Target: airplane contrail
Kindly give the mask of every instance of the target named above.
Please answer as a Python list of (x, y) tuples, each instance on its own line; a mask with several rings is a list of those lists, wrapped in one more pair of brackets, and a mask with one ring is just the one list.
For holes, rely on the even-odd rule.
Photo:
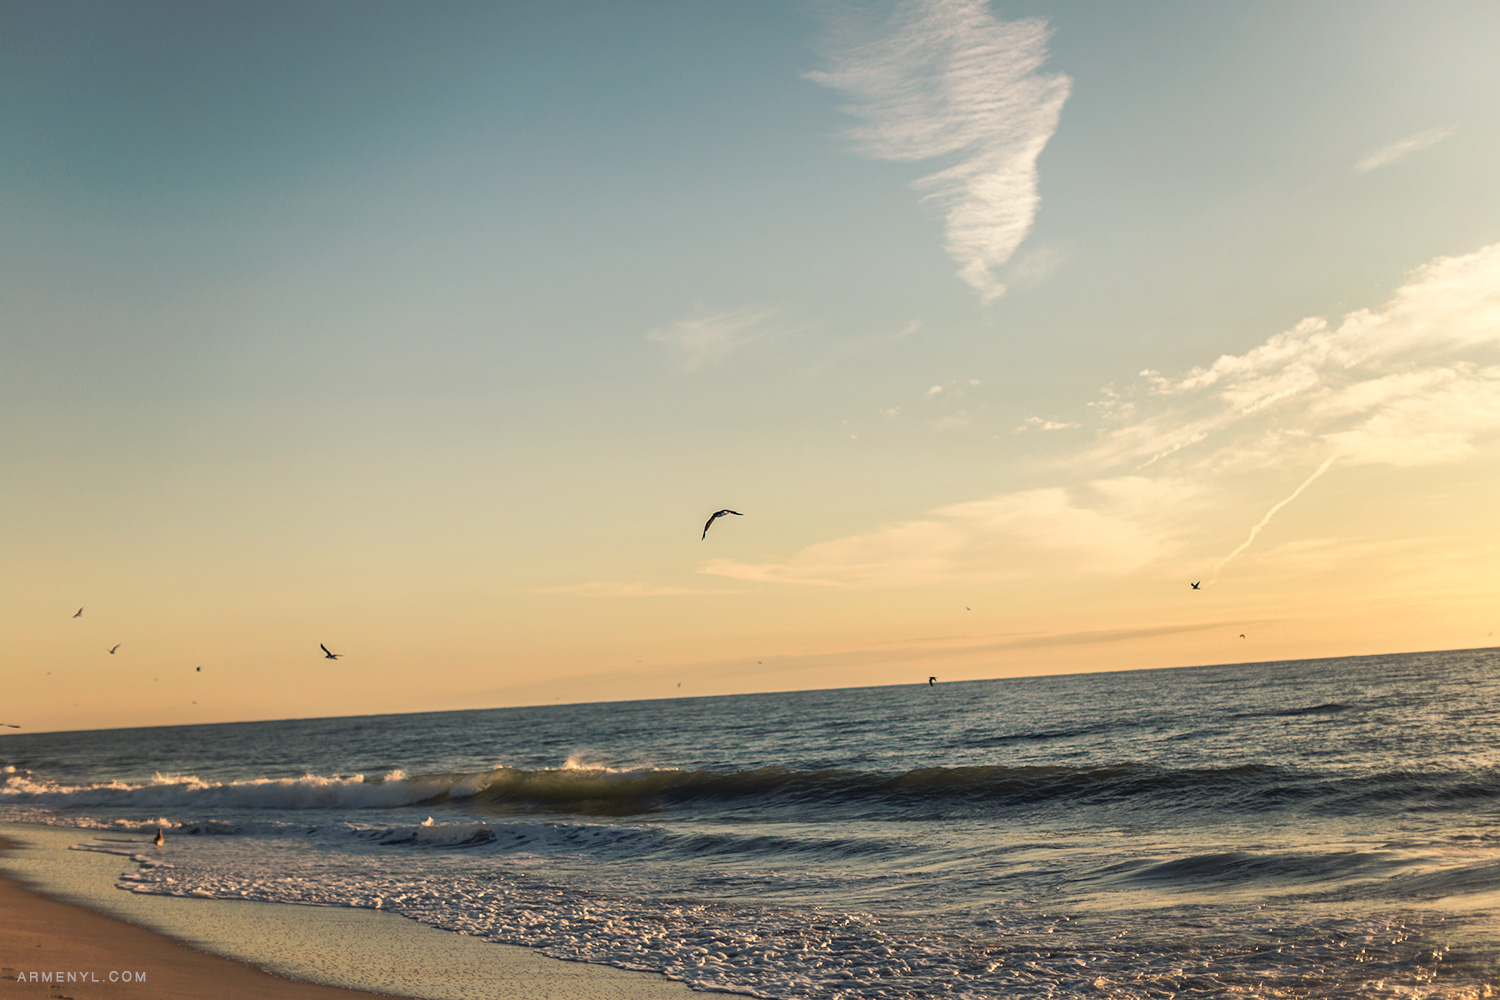
[(1258, 523), (1251, 528), (1248, 537), (1232, 552), (1215, 567), (1215, 577), (1227, 565), (1251, 545), (1260, 531), (1266, 526), (1275, 514), (1298, 496), (1313, 482), (1328, 470), (1338, 456), (1334, 455), (1330, 457), (1287, 497), (1273, 506)]

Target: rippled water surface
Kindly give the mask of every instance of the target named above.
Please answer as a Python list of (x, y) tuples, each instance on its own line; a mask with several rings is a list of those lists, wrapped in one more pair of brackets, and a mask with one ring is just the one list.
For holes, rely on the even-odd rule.
[[(693, 984), (769, 997), (1285, 996), (1289, 997), (1486, 996), (1496, 982), (1500, 902), (1500, 753), (1497, 749), (1500, 652), (1482, 650), (769, 695), (8, 737), (0, 742), (0, 818), (84, 827), (79, 842), (137, 859), (121, 887), (140, 892), (380, 907), (441, 927), (571, 957), (663, 972)], [(144, 850), (141, 832), (166, 827), (167, 847)]]

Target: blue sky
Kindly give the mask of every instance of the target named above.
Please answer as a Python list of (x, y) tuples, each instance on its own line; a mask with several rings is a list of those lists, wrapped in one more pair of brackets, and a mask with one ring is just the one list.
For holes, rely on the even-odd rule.
[[(73, 699), (42, 668), (92, 680), (99, 641), (135, 629), (136, 669), (190, 669), (208, 649), (235, 668), (296, 672), (302, 651), (336, 633), (393, 692), (418, 659), (442, 661), (418, 708), (577, 698), (666, 693), (684, 669), (712, 679), (696, 693), (895, 681), (931, 670), (970, 676), (1481, 644), (1496, 578), (1443, 556), (1496, 544), (1475, 496), (1494, 481), (1492, 246), (1500, 241), (1499, 11), (1492, 4), (1011, 4), (933, 1), (896, 4), (201, 5), (9, 4), (0, 15), (0, 439), (12, 647), (38, 714), (66, 727)], [(410, 696), (348, 690), (323, 677), (295, 696), (222, 688), (193, 709), (107, 689), (88, 724), (387, 710)], [(54, 606), (116, 608), (96, 640), (55, 634)], [(1213, 613), (1180, 604), (1181, 576), (1217, 576)], [(1247, 620), (1278, 637), (1251, 651), (1219, 640)], [(1399, 614), (1371, 564), (1412, 572)], [(724, 505), (747, 511), (742, 521), (698, 539), (703, 516)]]

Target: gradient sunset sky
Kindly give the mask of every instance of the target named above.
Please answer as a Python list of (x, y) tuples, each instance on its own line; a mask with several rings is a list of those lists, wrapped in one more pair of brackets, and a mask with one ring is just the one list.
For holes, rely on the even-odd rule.
[(17, 3), (0, 5), (0, 660), (4, 722), (45, 730), (717, 694), (1497, 645), (1500, 613), (1500, 4), (1474, 3), (575, 3)]

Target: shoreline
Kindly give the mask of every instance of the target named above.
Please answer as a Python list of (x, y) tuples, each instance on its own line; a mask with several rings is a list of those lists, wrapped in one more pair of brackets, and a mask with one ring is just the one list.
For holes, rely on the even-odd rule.
[[(212, 997), (222, 1000), (387, 1000), (392, 994), (376, 994), (286, 979), (236, 961), (203, 952), (144, 928), (39, 894), (8, 874), (0, 872), (0, 922), (7, 930), (0, 938), (0, 976), (20, 997), (69, 997), (75, 1000), (113, 1000), (129, 990), (168, 1000), (195, 1000)], [(10, 851), (18, 845), (3, 840), (0, 850)]]
[(374, 910), (146, 895), (115, 889), (119, 870), (134, 863), (125, 857), (68, 850), (71, 844), (92, 839), (87, 830), (3, 823), (0, 827), (0, 962), (0, 980), (19, 997), (66, 997), (72, 1000), (116, 1000), (131, 993), (174, 1000), (370, 1000), (395, 997), (410, 1000), (679, 1000), (695, 995), (689, 987), (660, 975), (550, 958), (526, 948), (492, 943), (427, 926), (395, 914)]

